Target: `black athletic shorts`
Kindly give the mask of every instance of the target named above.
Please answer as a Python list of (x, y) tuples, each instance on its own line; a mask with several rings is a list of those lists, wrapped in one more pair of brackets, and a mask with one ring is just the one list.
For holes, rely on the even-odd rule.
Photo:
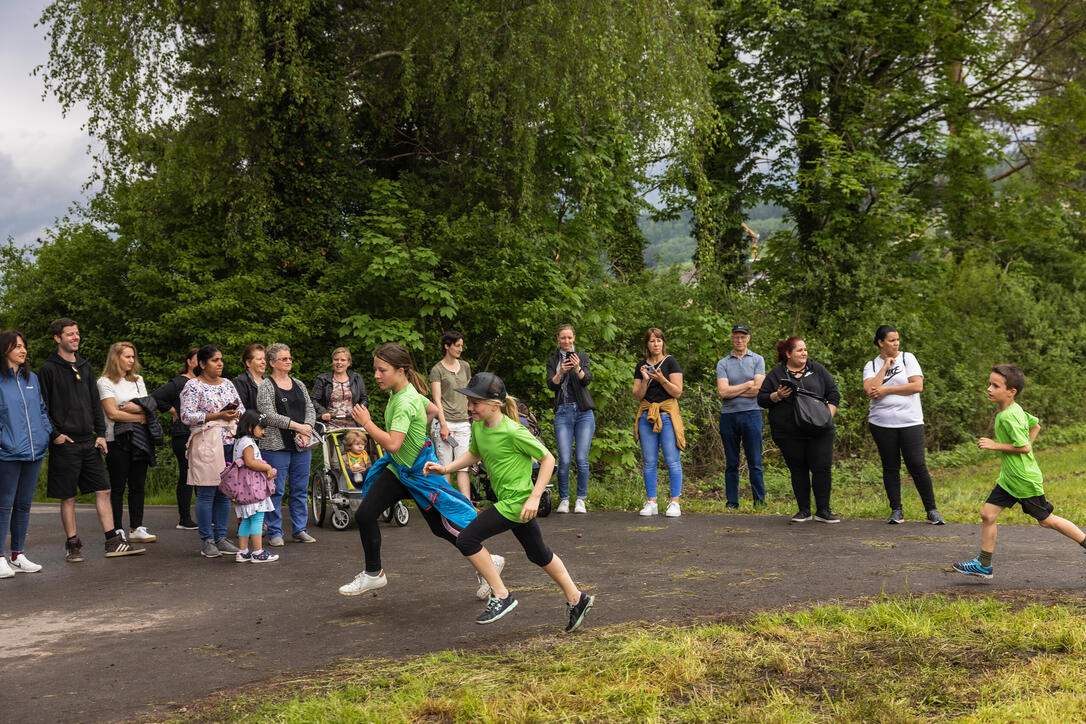
[(1052, 514), (1054, 506), (1042, 495), (1021, 499), (1014, 496), (997, 484), (985, 502), (1005, 508), (1013, 507), (1017, 503), (1021, 504), (1022, 511), (1033, 517), (1039, 522), (1044, 520)]
[(47, 497), (62, 500), (76, 497), (77, 493), (87, 493), (111, 489), (101, 454), (94, 444), (94, 439), (84, 441), (49, 445), (47, 481)]

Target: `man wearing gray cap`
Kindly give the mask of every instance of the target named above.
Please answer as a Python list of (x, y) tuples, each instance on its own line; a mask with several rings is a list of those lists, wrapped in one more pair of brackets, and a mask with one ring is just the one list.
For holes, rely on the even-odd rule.
[(765, 507), (765, 491), (762, 464), (762, 414), (756, 398), (765, 375), (765, 359), (749, 349), (750, 331), (746, 324), (735, 324), (731, 333), (732, 352), (717, 363), (717, 391), (722, 400), (719, 429), (726, 455), (725, 485), (726, 508), (738, 509), (740, 444), (746, 455), (755, 507)]

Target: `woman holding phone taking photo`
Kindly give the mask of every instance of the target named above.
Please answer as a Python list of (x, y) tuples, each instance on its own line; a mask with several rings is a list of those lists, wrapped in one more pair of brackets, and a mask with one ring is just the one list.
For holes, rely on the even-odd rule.
[(683, 372), (678, 362), (666, 352), (666, 344), (662, 330), (654, 327), (648, 329), (643, 340), (644, 358), (638, 362), (634, 370), (633, 395), (640, 403), (637, 413), (635, 436), (640, 442), (647, 501), (639, 514), (646, 517), (658, 514), (657, 495), (658, 456), (662, 450), (669, 477), (670, 499), (665, 513), (666, 517), (679, 517), (681, 513), (679, 502), (682, 489), (682, 470), (679, 452), (685, 448), (684, 429), (678, 402), (683, 390)]

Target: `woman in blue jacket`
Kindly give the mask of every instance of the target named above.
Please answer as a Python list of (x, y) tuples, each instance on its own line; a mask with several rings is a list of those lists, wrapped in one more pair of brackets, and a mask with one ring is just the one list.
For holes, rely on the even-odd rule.
[[(0, 373), (0, 578), (11, 578), (18, 572), (39, 572), (41, 566), (29, 560), (23, 553), (29, 522), (31, 504), (52, 429), (36, 375), (26, 367), (27, 345), (25, 336), (13, 329), (0, 333), (0, 359), (3, 363)], [(4, 555), (9, 529), (11, 538), (10, 562)]]

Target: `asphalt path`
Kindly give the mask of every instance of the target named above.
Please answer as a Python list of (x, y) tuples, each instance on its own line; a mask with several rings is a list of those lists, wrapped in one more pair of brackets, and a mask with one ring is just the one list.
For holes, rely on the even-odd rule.
[[(312, 529), (316, 544), (287, 543), (277, 563), (257, 565), (200, 557), (198, 533), (174, 530), (175, 511), (168, 507), (148, 507), (145, 522), (159, 537), (142, 556), (107, 559), (92, 507), (78, 506), (77, 517), (86, 561), (66, 563), (57, 506), (34, 504), (27, 552), (44, 570), (0, 581), (0, 604), (5, 612), (0, 633), (0, 722), (108, 721), (169, 716), (196, 699), (281, 675), (321, 668), (342, 657), (399, 657), (441, 650), (512, 644), (528, 636), (558, 635), (564, 625), (564, 598), (545, 573), (528, 562), (510, 532), (491, 540), (490, 549), (509, 558), (504, 578), (521, 603), (515, 611), (491, 626), (476, 625), (475, 573), (453, 547), (432, 536), (416, 510), (406, 528), (382, 524), (387, 587), (369, 595), (345, 598), (336, 591), (363, 567), (357, 530)], [(680, 624), (765, 610), (890, 593), (973, 592), (1083, 588), (1086, 559), (1080, 548), (1061, 536), (1035, 526), (1000, 526), (995, 560), (996, 579), (984, 582), (951, 572), (951, 562), (971, 558), (979, 548), (979, 525), (953, 524), (937, 527), (916, 521), (893, 527), (877, 520), (792, 525), (777, 517), (724, 514), (642, 518), (635, 513), (591, 512), (586, 515), (554, 515), (541, 521), (548, 544), (563, 558), (577, 583), (598, 597), (585, 628), (634, 621)]]

